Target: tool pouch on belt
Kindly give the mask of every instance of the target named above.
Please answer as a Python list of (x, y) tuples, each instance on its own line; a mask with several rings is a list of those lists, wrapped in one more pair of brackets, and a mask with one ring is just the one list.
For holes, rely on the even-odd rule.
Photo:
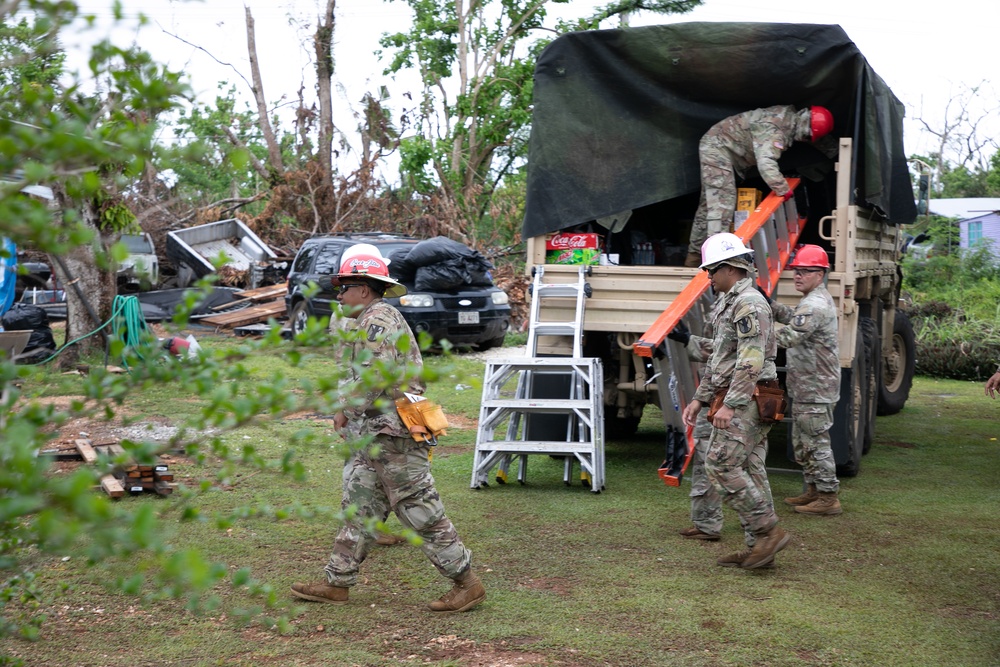
[(412, 438), (419, 442), (428, 442), (432, 445), (436, 445), (438, 436), (445, 435), (449, 424), (440, 405), (426, 399), (412, 402), (404, 396), (395, 401), (397, 412), (401, 420), (407, 428)]
[(777, 379), (768, 381), (761, 381), (756, 384), (753, 395), (758, 407), (760, 422), (765, 423), (774, 423), (782, 421), (787, 407), (785, 395)]
[(728, 387), (721, 389), (715, 393), (710, 404), (708, 413), (707, 414), (707, 420), (711, 423), (716, 414), (722, 407), (724, 403), (724, 400), (728, 392)]

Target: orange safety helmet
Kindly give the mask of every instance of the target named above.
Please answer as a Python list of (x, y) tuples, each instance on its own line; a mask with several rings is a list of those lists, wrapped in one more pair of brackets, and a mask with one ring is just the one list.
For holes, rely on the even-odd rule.
[(387, 287), (384, 294), (387, 297), (399, 297), (405, 295), (407, 291), (405, 287), (389, 276), (388, 267), (389, 260), (383, 257), (377, 248), (366, 244), (360, 244), (368, 247), (359, 251), (351, 249), (345, 252), (338, 273), (331, 277), (331, 284), (338, 287), (344, 278), (364, 278), (386, 283)]
[(829, 269), (830, 265), (827, 253), (822, 247), (810, 244), (806, 244), (798, 247), (793, 261), (789, 264), (789, 268), (800, 268), (814, 267), (818, 268)]
[(815, 141), (828, 134), (833, 130), (833, 117), (830, 111), (824, 107), (820, 106), (811, 106), (811, 120), (810, 124), (811, 130), (811, 140)]

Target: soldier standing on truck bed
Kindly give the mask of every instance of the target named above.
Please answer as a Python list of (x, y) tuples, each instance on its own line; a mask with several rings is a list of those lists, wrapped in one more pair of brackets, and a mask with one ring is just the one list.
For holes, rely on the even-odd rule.
[[(684, 409), (683, 418), (686, 425), (694, 427), (703, 405), (712, 405), (709, 415), (713, 430), (706, 458), (706, 471), (717, 491), (739, 514), (741, 521), (754, 534), (755, 542), (752, 547), (719, 559), (717, 563), (722, 566), (752, 569), (769, 566), (777, 553), (787, 545), (791, 537), (778, 524), (764, 468), (770, 424), (763, 421), (755, 397), (759, 386), (769, 387), (777, 384), (774, 359), (777, 351), (771, 310), (766, 299), (754, 287), (752, 253), (735, 234), (721, 233), (711, 237), (704, 243), (702, 268), (708, 271), (713, 288), (724, 303), (714, 322), (714, 338), (705, 373), (692, 400)], [(757, 466), (764, 473), (759, 481), (750, 471)]]
[(790, 105), (780, 105), (745, 112), (726, 118), (712, 126), (698, 143), (702, 186), (700, 202), (693, 222), (685, 267), (697, 267), (701, 260), (700, 248), (707, 237), (728, 230), (733, 220), (737, 199), (736, 176), (742, 177), (747, 169), (756, 165), (761, 176), (775, 193), (787, 200), (793, 194), (778, 167), (778, 158), (796, 141), (816, 141), (830, 132), (833, 127), (832, 114), (825, 107), (817, 106), (799, 110)]
[(816, 245), (799, 246), (789, 268), (793, 269), (795, 289), (804, 295), (795, 309), (772, 302), (775, 321), (788, 326), (777, 326), (776, 333), (778, 345), (787, 349), (786, 384), (792, 403), (794, 461), (802, 466), (806, 490), (801, 495), (784, 499), (798, 513), (816, 515), (837, 515), (842, 513), (838, 493), (839, 485), (829, 431), (833, 423), (833, 412), (840, 395), (840, 370), (838, 346), (838, 322), (836, 305), (823, 283), (830, 265), (826, 250)]

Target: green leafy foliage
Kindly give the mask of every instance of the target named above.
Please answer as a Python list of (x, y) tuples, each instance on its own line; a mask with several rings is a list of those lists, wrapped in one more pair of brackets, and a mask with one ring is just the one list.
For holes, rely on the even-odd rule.
[(904, 286), (915, 304), (911, 312), (917, 343), (916, 369), (919, 374), (957, 379), (982, 380), (993, 374), (1000, 359), (1000, 264), (985, 243), (970, 250), (956, 251), (949, 255), (936, 255), (923, 260), (904, 260)]

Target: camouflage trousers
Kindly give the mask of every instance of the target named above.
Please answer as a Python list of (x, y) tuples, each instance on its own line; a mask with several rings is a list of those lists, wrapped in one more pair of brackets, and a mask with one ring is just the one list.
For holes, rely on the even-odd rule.
[(793, 430), (792, 438), (795, 462), (803, 467), (804, 482), (815, 484), (818, 491), (825, 492), (837, 492), (839, 487), (829, 431), (833, 423), (834, 403), (801, 403), (793, 400), (792, 406)]
[(422, 540), (421, 549), (442, 576), (454, 579), (461, 575), (471, 564), (471, 552), (465, 547), (447, 516), (431, 475), (427, 447), (411, 439), (379, 435), (371, 444), (381, 449), (374, 457), (369, 450), (359, 451), (348, 461), (341, 507), (356, 506), (355, 517), (341, 528), (335, 540), (333, 551), (325, 568), (330, 585), (349, 587), (356, 584), (359, 570), (375, 540), (375, 535), (364, 528), (364, 519), (384, 520), (392, 510), (404, 527), (413, 530)]
[(768, 532), (778, 521), (775, 511), (765, 467), (767, 452), (767, 436), (771, 425), (760, 423), (756, 404), (752, 400), (748, 406), (737, 409), (728, 429), (714, 429), (706, 456), (706, 471), (709, 479), (719, 494), (738, 514), (746, 532), (758, 535)]
[[(692, 460), (691, 483), (691, 520), (694, 526), (704, 533), (716, 535), (721, 533), (723, 525), (722, 498), (708, 477), (705, 465), (705, 461), (711, 437), (695, 437), (696, 447)], [(749, 460), (749, 474), (759, 488), (765, 489), (769, 504), (774, 506), (764, 464), (767, 451), (767, 439), (762, 442), (763, 454), (751, 453)], [(756, 541), (756, 536), (740, 517), (747, 546), (752, 547)]]
[(714, 136), (706, 135), (699, 144), (699, 153), (701, 177), (701, 192), (699, 205), (695, 214), (689, 239), (689, 252), (700, 253), (702, 244), (710, 236), (724, 231), (728, 232), (733, 221), (737, 200), (736, 176), (735, 171), (727, 151), (719, 146)]

